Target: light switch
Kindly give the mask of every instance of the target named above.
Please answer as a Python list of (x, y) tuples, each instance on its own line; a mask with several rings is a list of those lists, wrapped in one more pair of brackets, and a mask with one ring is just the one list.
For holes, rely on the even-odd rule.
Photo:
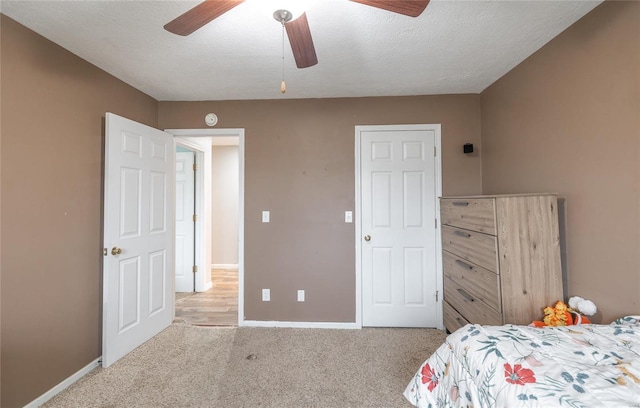
[(305, 291), (303, 290), (298, 290), (297, 293), (297, 301), (300, 302), (304, 302), (305, 300)]
[(353, 222), (352, 211), (345, 211), (345, 223), (351, 223)]
[(269, 223), (270, 221), (270, 212), (268, 211), (262, 211), (262, 222), (265, 223)]
[(262, 289), (262, 301), (270, 301), (270, 289)]

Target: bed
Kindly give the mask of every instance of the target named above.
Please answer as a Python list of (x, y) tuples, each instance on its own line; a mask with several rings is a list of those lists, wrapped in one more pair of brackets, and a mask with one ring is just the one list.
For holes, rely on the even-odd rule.
[(610, 407), (640, 407), (640, 316), (629, 316), (617, 320), (610, 325), (581, 325), (539, 328), (509, 325), (501, 326), (484, 326), (469, 324), (452, 333), (430, 358), (424, 362), (406, 388), (404, 395), (416, 407)]

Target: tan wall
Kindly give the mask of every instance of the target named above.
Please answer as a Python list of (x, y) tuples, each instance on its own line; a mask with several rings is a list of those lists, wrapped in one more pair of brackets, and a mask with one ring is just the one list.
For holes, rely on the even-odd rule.
[[(2, 151), (1, 147), (2, 145), (2, 97), (1, 99), (2, 91), (1, 71), (2, 58), (2, 54), (0, 51), (0, 407), (2, 404), (2, 386), (1, 388), (2, 380), (2, 368), (1, 370), (2, 364), (2, 323), (2, 295), (2, 284), (1, 286), (2, 278), (2, 244), (1, 240), (2, 234), (2, 205), (1, 207), (2, 199), (2, 191), (1, 187), (2, 173), (2, 167), (1, 163)], [(0, 34), (0, 40), (1, 38), (1, 32)]]
[[(472, 194), (481, 192), (481, 165), (479, 155), (467, 156), (462, 153), (462, 145), (468, 141), (480, 147), (480, 118), (479, 95), (447, 95), (439, 96), (307, 100), (200, 102), (159, 102), (159, 128), (203, 128), (205, 114), (212, 111), (219, 116), (218, 128), (245, 128), (245, 317), (249, 320), (307, 321), (314, 322), (355, 322), (355, 247), (354, 224), (344, 224), (344, 210), (354, 210), (355, 201), (354, 150), (356, 125), (428, 123), (442, 123), (443, 167), (443, 190), (445, 194)], [(261, 288), (271, 288), (271, 302), (261, 302)], [(271, 223), (261, 224), (261, 210), (271, 210)], [(303, 304), (296, 301), (296, 289), (306, 289), (306, 300)]]
[(157, 102), (4, 16), (1, 20), (1, 82), (2, 146), (1, 157), (2, 215), (2, 286), (1, 290), (2, 366), (2, 407), (20, 407), (36, 398), (101, 355), (101, 204), (103, 127), (104, 113), (110, 111), (153, 126), (157, 125)]
[(212, 264), (238, 265), (238, 219), (239, 199), (238, 146), (212, 146), (212, 207), (211, 211), (212, 227), (212, 245), (211, 260)]
[(605, 323), (623, 314), (640, 314), (640, 3), (607, 1), (567, 30), (482, 93), (483, 193), (556, 192), (566, 200), (566, 260), (569, 295), (579, 295), (593, 300), (602, 312), (598, 319)]

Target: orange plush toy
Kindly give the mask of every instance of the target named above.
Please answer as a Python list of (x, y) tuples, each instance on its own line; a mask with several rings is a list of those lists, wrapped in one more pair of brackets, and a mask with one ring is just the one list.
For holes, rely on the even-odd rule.
[[(548, 306), (544, 308), (544, 316), (543, 321), (534, 321), (529, 325), (534, 327), (557, 326), (564, 326), (576, 324), (591, 324), (590, 320), (585, 315), (592, 315), (596, 313), (597, 309), (594, 303), (579, 297), (575, 296), (569, 299), (569, 308), (564, 302), (560, 301), (557, 302), (554, 307)], [(574, 314), (575, 318), (571, 315)]]
[(566, 304), (562, 301), (558, 301), (554, 307), (548, 306), (544, 308), (544, 316), (543, 321), (533, 321), (531, 325), (535, 327), (554, 326), (565, 326), (573, 324), (573, 320), (570, 312)]

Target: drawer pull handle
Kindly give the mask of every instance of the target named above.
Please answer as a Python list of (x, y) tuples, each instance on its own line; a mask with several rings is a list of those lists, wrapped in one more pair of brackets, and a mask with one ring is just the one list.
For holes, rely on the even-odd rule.
[(471, 237), (471, 234), (463, 232), (463, 231), (456, 230), (455, 229), (454, 234), (462, 237), (469, 238)]
[(456, 317), (455, 319), (461, 326), (465, 326), (465, 322), (459, 317)]
[(471, 296), (464, 290), (462, 289), (457, 289), (457, 290), (462, 297), (463, 297), (465, 301), (469, 302), (473, 302), (476, 300)]
[(459, 201), (455, 201), (451, 203), (455, 206), (468, 206), (469, 204), (469, 202)]
[(474, 267), (470, 265), (465, 262), (464, 262), (460, 260), (455, 260), (456, 263), (470, 270), (474, 269), (472, 268)]

